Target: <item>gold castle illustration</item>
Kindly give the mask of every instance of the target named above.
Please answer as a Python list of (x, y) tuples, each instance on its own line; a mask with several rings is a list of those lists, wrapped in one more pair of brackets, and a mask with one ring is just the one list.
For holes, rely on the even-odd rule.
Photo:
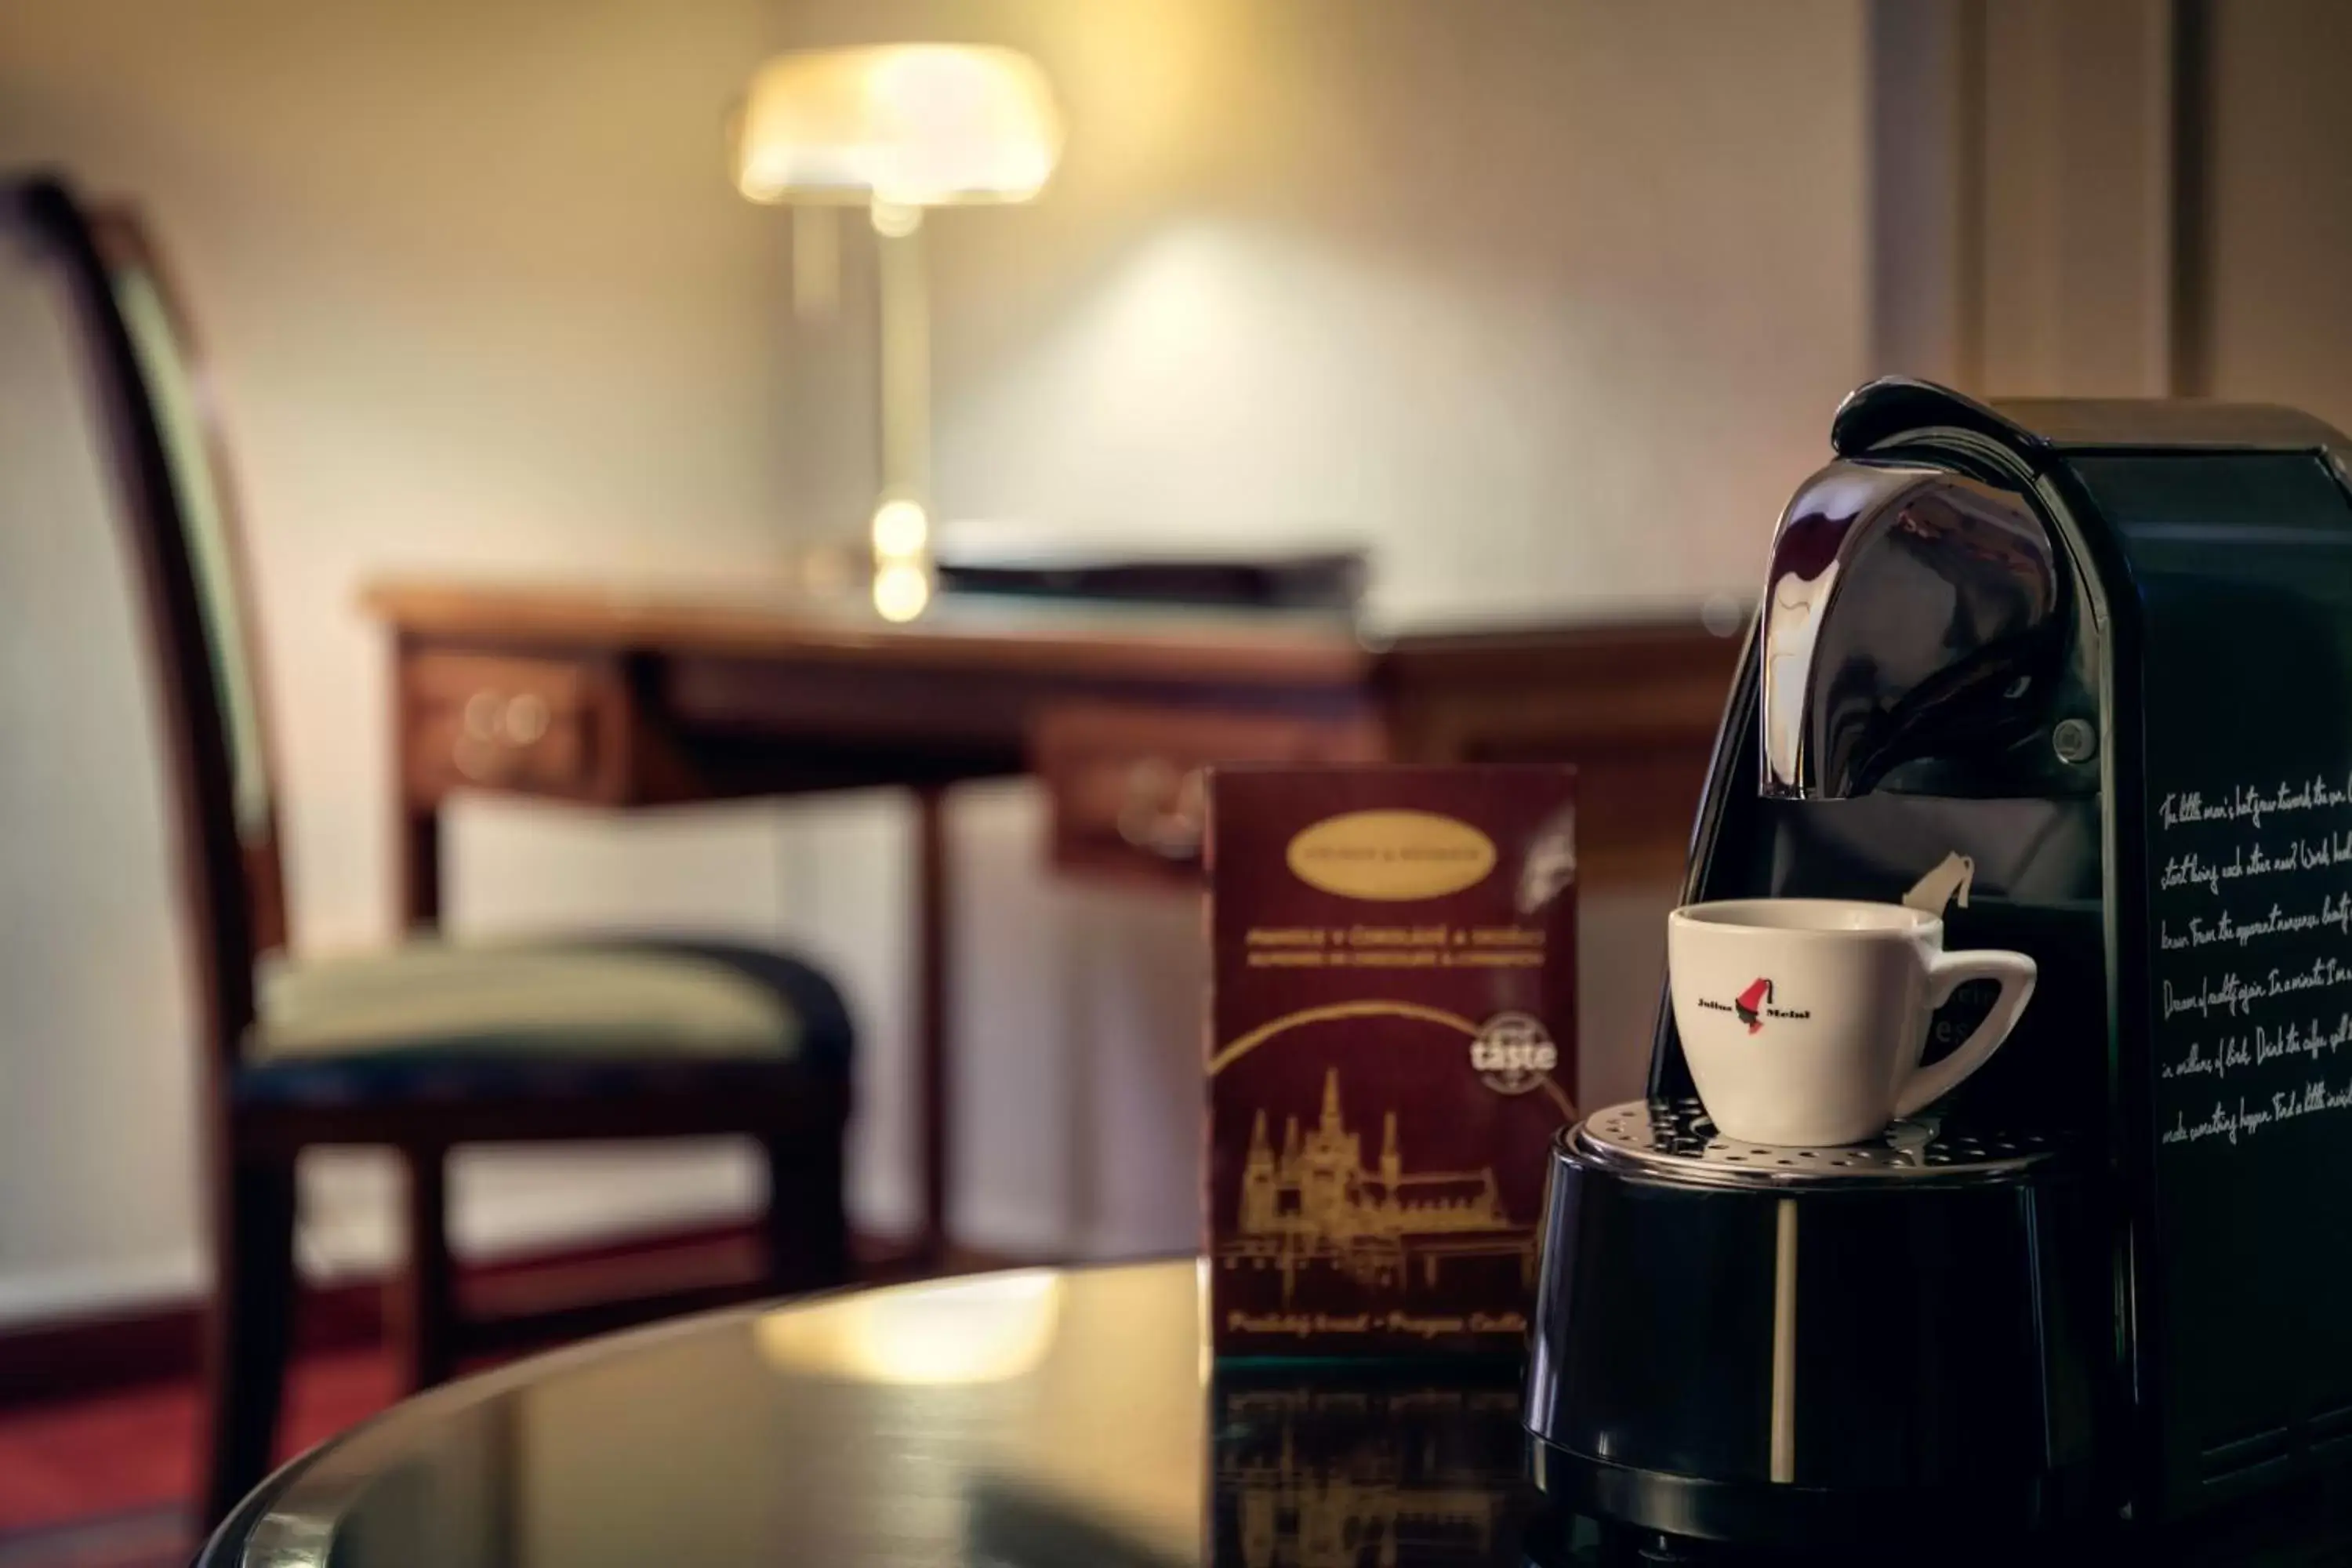
[(1242, 1178), (1236, 1230), (1216, 1251), (1224, 1268), (1279, 1268), (1283, 1279), (1283, 1303), (1289, 1305), (1298, 1273), (1314, 1265), (1333, 1268), (1361, 1287), (1379, 1291), (1401, 1290), (1416, 1265), (1426, 1285), (1436, 1285), (1443, 1263), (1452, 1258), (1516, 1257), (1523, 1283), (1530, 1281), (1537, 1251), (1534, 1228), (1513, 1223), (1504, 1206), (1491, 1165), (1475, 1171), (1409, 1173), (1404, 1169), (1395, 1111), (1386, 1112), (1378, 1166), (1365, 1166), (1359, 1134), (1349, 1128), (1342, 1114), (1339, 1069), (1326, 1075), (1319, 1121), (1303, 1139), (1297, 1116), (1286, 1117), (1279, 1155), (1268, 1141), (1265, 1111), (1256, 1111)]

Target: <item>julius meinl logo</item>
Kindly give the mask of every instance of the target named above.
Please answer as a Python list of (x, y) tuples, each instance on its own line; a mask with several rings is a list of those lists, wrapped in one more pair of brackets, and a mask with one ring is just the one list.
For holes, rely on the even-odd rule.
[(1775, 984), (1770, 978), (1759, 976), (1729, 1003), (1709, 998), (1700, 998), (1698, 1004), (1702, 1009), (1732, 1012), (1745, 1024), (1751, 1035), (1760, 1032), (1767, 1019), (1803, 1020), (1811, 1017), (1809, 1010), (1774, 1007)]

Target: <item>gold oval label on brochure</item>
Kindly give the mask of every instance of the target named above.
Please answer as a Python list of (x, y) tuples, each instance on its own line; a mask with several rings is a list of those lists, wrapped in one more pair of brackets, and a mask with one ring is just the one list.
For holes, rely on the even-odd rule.
[(1489, 874), (1496, 862), (1496, 846), (1485, 834), (1465, 823), (1434, 813), (1405, 809), (1356, 811), (1325, 819), (1299, 832), (1287, 846), (1286, 862), (1293, 874), (1318, 890), (1360, 900), (1402, 901), (1440, 897), (1473, 887)]

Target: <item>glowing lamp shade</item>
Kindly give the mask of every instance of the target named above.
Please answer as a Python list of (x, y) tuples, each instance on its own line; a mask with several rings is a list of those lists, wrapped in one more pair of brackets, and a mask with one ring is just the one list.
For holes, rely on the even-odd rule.
[(1042, 190), (1060, 157), (1062, 130), (1050, 86), (1037, 64), (1016, 50), (987, 46), (911, 44), (791, 52), (768, 60), (751, 82), (736, 138), (734, 178), (745, 197), (762, 203), (833, 203), (912, 207), (1028, 201)]

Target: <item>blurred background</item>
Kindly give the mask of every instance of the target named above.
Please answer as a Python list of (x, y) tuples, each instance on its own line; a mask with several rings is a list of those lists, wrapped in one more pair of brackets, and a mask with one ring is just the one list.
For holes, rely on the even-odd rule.
[[(2284, 402), (2352, 426), (2351, 9), (2326, 0), (517, 0), (322, 5), (294, 0), (88, 0), (0, 9), (0, 171), (51, 170), (138, 209), (201, 333), (242, 497), (251, 605), (275, 729), (291, 945), (305, 958), (379, 948), (396, 937), (394, 664), (362, 589), (385, 579), (784, 584), (814, 544), (858, 536), (877, 494), (876, 234), (842, 221), (835, 310), (795, 308), (794, 218), (736, 190), (723, 126), (760, 62), (784, 49), (925, 39), (1007, 45), (1035, 59), (1059, 103), (1060, 165), (1034, 204), (928, 219), (931, 515), (1068, 529), (1145, 552), (1202, 541), (1347, 538), (1370, 551), (1369, 623), (1743, 619), (1779, 506), (1821, 460), (1837, 399), (1875, 373), (1921, 374), (1979, 395), (2194, 395)], [(178, 1310), (205, 1289), (194, 984), (131, 574), (71, 399), (71, 352), (37, 294), (0, 307), (0, 1359), (66, 1322)], [(977, 1257), (1088, 1257), (1190, 1249), (1197, 1240), (1201, 940), (1193, 899), (1055, 871), (1047, 792), (1014, 777), (960, 788), (946, 809), (955, 1121), (949, 1235)], [(861, 1237), (904, 1236), (918, 1223), (912, 820), (902, 791), (877, 788), (629, 813), (467, 794), (444, 814), (442, 925), (458, 936), (682, 928), (794, 951), (834, 977), (858, 1027), (846, 1206)], [(753, 1211), (762, 1177), (744, 1150), (719, 1143), (460, 1152), (452, 1170), (452, 1242), (476, 1261), (709, 1227)], [(1581, 1099), (1603, 1102), (1639, 1080), (1671, 870), (1586, 889)], [(297, 1252), (314, 1281), (380, 1279), (400, 1260), (396, 1168), (383, 1155), (305, 1156)]]

